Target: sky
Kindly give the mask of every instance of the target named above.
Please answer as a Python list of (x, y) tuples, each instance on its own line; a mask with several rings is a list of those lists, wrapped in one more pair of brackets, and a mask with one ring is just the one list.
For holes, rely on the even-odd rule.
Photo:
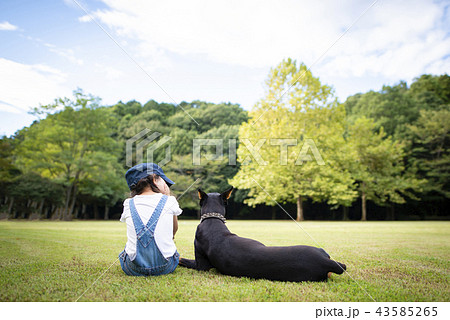
[(102, 99), (104, 106), (134, 100), (144, 103), (151, 99), (177, 104), (183, 101), (202, 100), (216, 103), (225, 102), (239, 103), (247, 111), (264, 95), (264, 83), (270, 69), (289, 57), (306, 64), (321, 82), (332, 86), (339, 101), (344, 102), (348, 96), (371, 90), (380, 91), (383, 85), (394, 85), (401, 81), (412, 82), (414, 78), (426, 73), (438, 75), (450, 73), (450, 1), (405, 0), (291, 1), (216, 0), (212, 1), (94, 0), (1, 0), (0, 5), (0, 134), (9, 136), (25, 126), (29, 126), (36, 118), (28, 113), (31, 108), (51, 103), (58, 97), (70, 97), (73, 90), (79, 88)]

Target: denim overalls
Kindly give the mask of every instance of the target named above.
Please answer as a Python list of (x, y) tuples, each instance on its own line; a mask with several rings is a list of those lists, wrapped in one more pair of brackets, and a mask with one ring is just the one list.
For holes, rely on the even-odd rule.
[(131, 214), (137, 237), (136, 246), (136, 257), (132, 262), (125, 250), (120, 253), (119, 257), (122, 269), (127, 275), (140, 276), (161, 275), (173, 272), (179, 263), (179, 255), (177, 251), (172, 257), (167, 259), (164, 257), (158, 248), (154, 236), (154, 232), (160, 216), (168, 197), (166, 195), (162, 195), (161, 199), (145, 227), (137, 212), (134, 202), (132, 198), (129, 203)]

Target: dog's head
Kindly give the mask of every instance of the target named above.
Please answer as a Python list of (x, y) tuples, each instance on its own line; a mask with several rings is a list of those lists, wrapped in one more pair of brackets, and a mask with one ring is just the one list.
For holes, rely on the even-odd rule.
[(209, 193), (207, 194), (200, 189), (198, 189), (198, 194), (200, 201), (201, 210), (201, 214), (212, 213), (217, 213), (221, 214), (225, 217), (225, 207), (227, 204), (231, 194), (233, 187), (224, 192), (220, 193)]

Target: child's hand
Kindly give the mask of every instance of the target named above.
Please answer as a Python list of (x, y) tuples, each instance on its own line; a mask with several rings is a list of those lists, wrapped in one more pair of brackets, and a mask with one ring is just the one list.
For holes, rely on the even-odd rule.
[(161, 193), (166, 195), (170, 196), (170, 191), (169, 187), (165, 181), (161, 178), (159, 176), (157, 180), (155, 180), (155, 183)]
[(164, 185), (163, 188), (162, 193), (168, 196), (170, 196), (170, 189), (166, 183), (164, 181)]

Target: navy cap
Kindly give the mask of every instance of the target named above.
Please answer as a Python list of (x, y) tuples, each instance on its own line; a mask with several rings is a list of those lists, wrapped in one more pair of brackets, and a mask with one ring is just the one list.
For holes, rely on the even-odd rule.
[(166, 176), (161, 168), (157, 164), (153, 163), (141, 163), (129, 169), (125, 174), (125, 178), (130, 189), (131, 190), (141, 179), (146, 177), (152, 174), (155, 174), (159, 176), (167, 183), (169, 187), (175, 183)]

